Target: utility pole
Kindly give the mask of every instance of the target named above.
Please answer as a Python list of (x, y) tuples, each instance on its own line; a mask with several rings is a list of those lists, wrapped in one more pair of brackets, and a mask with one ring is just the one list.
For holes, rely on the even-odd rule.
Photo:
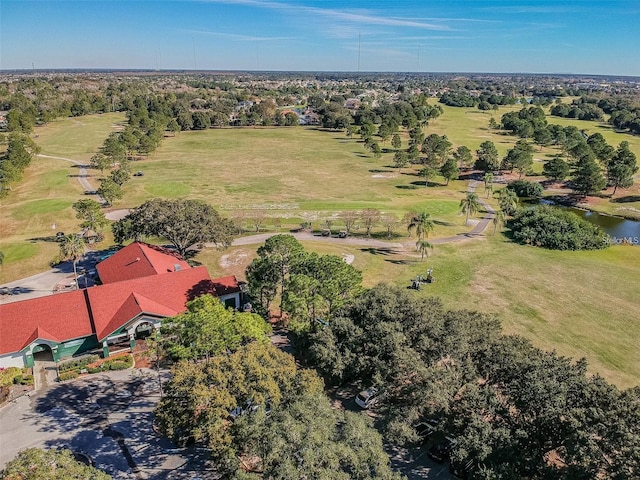
[(360, 71), (360, 64), (361, 46), (361, 35), (359, 32), (358, 41), (358, 54), (357, 69), (358, 74)]
[(197, 68), (196, 59), (195, 42), (195, 37), (192, 37), (193, 47), (193, 56), (194, 72)]

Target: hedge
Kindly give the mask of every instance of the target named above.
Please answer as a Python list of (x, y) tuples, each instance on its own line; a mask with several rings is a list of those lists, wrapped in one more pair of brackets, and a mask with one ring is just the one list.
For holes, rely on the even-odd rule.
[(69, 371), (60, 373), (59, 376), (59, 380), (61, 381), (65, 381), (74, 379), (78, 377), (79, 376), (79, 372), (75, 370), (71, 371)]
[(88, 364), (95, 362), (100, 358), (98, 355), (92, 354), (58, 364), (58, 368), (60, 372), (84, 368)]

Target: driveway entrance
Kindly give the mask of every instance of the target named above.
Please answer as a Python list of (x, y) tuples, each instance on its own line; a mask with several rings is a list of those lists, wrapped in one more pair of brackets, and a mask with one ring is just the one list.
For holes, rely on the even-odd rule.
[(34, 389), (39, 390), (53, 384), (58, 377), (56, 363), (53, 357), (53, 353), (50, 346), (42, 344), (34, 347), (35, 353), (33, 354), (34, 362), (33, 372), (34, 374)]

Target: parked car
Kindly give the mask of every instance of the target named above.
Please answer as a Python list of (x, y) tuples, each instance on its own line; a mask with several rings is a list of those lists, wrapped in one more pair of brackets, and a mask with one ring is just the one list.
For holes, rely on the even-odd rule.
[(439, 424), (436, 420), (432, 419), (427, 419), (429, 420), (422, 421), (415, 425), (415, 430), (421, 442), (424, 442), (435, 433), (438, 429)]
[(453, 476), (459, 479), (463, 480), (467, 480), (472, 478), (472, 474), (475, 468), (475, 461), (472, 459), (468, 459), (462, 462), (450, 462), (449, 469)]
[(138, 171), (132, 175), (135, 176), (139, 177), (144, 176), (144, 173), (141, 171)]
[(456, 438), (452, 435), (448, 435), (442, 442), (436, 444), (429, 449), (427, 453), (434, 460), (439, 463), (443, 463), (448, 460), (451, 451), (457, 442)]
[(379, 395), (378, 391), (375, 387), (371, 387), (367, 389), (362, 391), (356, 396), (355, 401), (357, 405), (364, 409), (367, 409), (375, 405), (379, 399)]
[[(249, 413), (254, 413), (259, 409), (261, 405), (257, 403), (255, 403), (250, 399), (242, 406), (238, 406), (231, 410), (229, 415), (233, 421), (240, 416)], [(271, 403), (268, 399), (264, 407), (265, 409), (266, 415), (270, 415), (272, 408)]]

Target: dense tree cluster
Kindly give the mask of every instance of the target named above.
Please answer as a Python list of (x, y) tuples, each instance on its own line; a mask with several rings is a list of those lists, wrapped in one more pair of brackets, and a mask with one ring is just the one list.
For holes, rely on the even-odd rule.
[(559, 104), (552, 107), (550, 111), (551, 115), (566, 118), (573, 118), (583, 120), (602, 121), (604, 118), (604, 111), (593, 103), (587, 103), (580, 100), (574, 100), (571, 105), (565, 104)]
[(516, 180), (508, 183), (506, 188), (514, 191), (519, 198), (536, 198), (541, 196), (544, 190), (541, 184), (537, 182), (531, 182), (524, 180)]
[(373, 480), (378, 479), (401, 479), (389, 468), (389, 459), (382, 447), (382, 439), (368, 418), (334, 409), (323, 392), (323, 382), (313, 371), (298, 369), (293, 357), (280, 351), (270, 343), (251, 342), (228, 353), (221, 352), (204, 363), (179, 363), (172, 369), (172, 378), (165, 387), (165, 395), (156, 409), (156, 426), (180, 445), (194, 441), (206, 445), (210, 451), (216, 470), (226, 478), (244, 479), (263, 478), (324, 478)]
[(367, 292), (333, 318), (325, 328), (309, 336), (312, 363), (329, 382), (338, 384), (355, 380), (376, 385), (385, 393), (378, 406), (388, 438), (393, 441), (412, 441), (417, 439), (414, 425), (427, 418), (437, 420), (439, 432), (457, 435), (457, 442), (451, 454), (453, 462), (463, 465), (473, 459), (473, 478), (487, 479), (502, 478), (632, 478), (639, 474), (640, 463), (637, 456), (640, 440), (636, 430), (640, 421), (637, 408), (640, 403), (640, 388), (621, 392), (601, 378), (587, 376), (585, 360), (574, 361), (537, 349), (521, 337), (501, 335), (499, 321), (490, 316), (468, 311), (446, 311), (437, 299), (415, 297), (404, 289), (380, 285)]
[(291, 319), (301, 322), (303, 328), (315, 328), (318, 320), (332, 314), (361, 292), (361, 273), (341, 258), (333, 255), (319, 255), (305, 251), (303, 247), (292, 235), (277, 235), (270, 238), (258, 250), (258, 257), (252, 261), (247, 270), (247, 277), (251, 294), (260, 312), (267, 314), (276, 296), (280, 296), (280, 313), (286, 313)]
[(589, 250), (606, 248), (608, 244), (608, 236), (597, 226), (579, 217), (573, 213), (559, 208), (547, 206), (538, 206), (521, 210), (506, 225), (511, 229), (514, 240), (521, 243), (557, 250)]

